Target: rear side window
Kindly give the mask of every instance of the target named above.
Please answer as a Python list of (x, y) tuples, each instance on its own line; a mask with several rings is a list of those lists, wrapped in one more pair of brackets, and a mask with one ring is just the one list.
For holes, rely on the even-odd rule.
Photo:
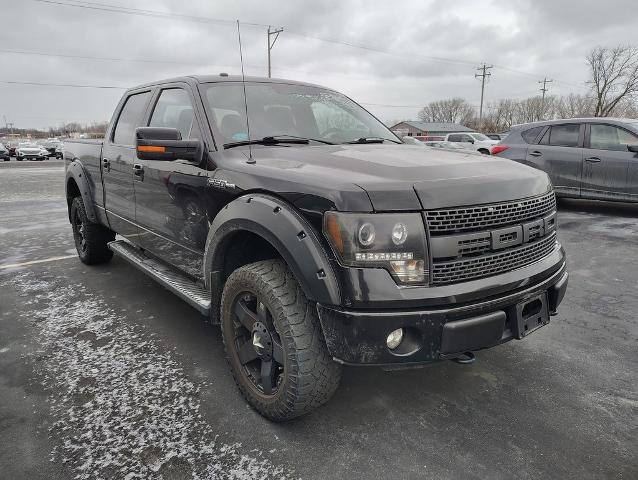
[(523, 131), (521, 135), (525, 142), (529, 143), (533, 143), (544, 128), (544, 126), (538, 126), (540, 127), (536, 127)]
[(150, 96), (150, 91), (129, 96), (123, 107), (116, 124), (113, 136), (113, 143), (126, 146), (133, 146), (135, 142), (135, 129), (140, 126), (145, 109)]
[(566, 124), (564, 125), (553, 125), (549, 133), (549, 145), (555, 146), (576, 147), (578, 146), (580, 128), (580, 124)]
[(448, 141), (453, 142), (460, 142), (462, 141), (461, 138), (463, 136), (456, 134), (452, 135), (449, 135), (448, 140)]

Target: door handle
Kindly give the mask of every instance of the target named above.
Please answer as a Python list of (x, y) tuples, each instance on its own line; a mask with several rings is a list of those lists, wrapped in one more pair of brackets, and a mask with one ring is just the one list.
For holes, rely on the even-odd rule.
[(538, 151), (532, 151), (530, 154), (531, 156), (538, 157), (542, 156), (542, 152)]
[(595, 163), (601, 162), (601, 159), (598, 157), (588, 157), (590, 158), (586, 158), (587, 163), (588, 162)]
[(140, 182), (141, 180), (142, 182), (144, 175), (144, 169), (143, 165), (139, 164), (134, 164), (133, 166), (133, 170), (134, 176), (138, 178)]
[(108, 158), (103, 158), (102, 162), (104, 170), (105, 168), (107, 172), (110, 172), (111, 165), (110, 160), (106, 159)]

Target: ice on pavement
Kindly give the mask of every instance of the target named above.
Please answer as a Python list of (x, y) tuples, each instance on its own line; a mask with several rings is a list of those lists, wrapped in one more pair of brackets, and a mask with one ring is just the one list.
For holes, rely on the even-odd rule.
[(26, 319), (34, 322), (41, 348), (38, 374), (50, 392), (49, 400), (55, 422), (49, 433), (60, 442), (50, 459), (69, 463), (79, 480), (95, 478), (146, 479), (164, 478), (223, 479), (291, 479), (291, 472), (274, 464), (259, 451), (239, 444), (225, 444), (202, 417), (200, 410), (199, 388), (187, 378), (174, 355), (161, 351), (157, 342), (140, 327), (130, 325), (101, 298), (87, 293), (83, 286), (41, 279), (28, 272), (17, 274), (13, 281), (17, 290), (27, 294), (31, 317)]

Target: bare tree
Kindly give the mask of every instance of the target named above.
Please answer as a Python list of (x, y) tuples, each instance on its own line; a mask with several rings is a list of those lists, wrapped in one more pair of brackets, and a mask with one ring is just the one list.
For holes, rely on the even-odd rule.
[(558, 118), (572, 118), (593, 116), (596, 104), (596, 100), (593, 96), (576, 94), (571, 93), (570, 95), (564, 96), (558, 98), (555, 105), (555, 113)]
[(525, 123), (537, 121), (550, 118), (553, 116), (553, 112), (555, 100), (554, 97), (547, 97), (543, 100), (541, 96), (535, 96), (522, 100), (518, 102), (517, 123)]
[(470, 122), (475, 115), (474, 109), (465, 99), (457, 98), (442, 100), (430, 103), (419, 112), (418, 116), (420, 120), (428, 122), (448, 122), (466, 124)]
[(602, 117), (611, 115), (614, 110), (623, 99), (633, 97), (638, 91), (638, 49), (628, 46), (618, 46), (614, 48), (598, 47), (591, 51), (586, 59), (590, 68), (591, 78), (590, 83), (594, 92), (596, 100), (594, 115)]

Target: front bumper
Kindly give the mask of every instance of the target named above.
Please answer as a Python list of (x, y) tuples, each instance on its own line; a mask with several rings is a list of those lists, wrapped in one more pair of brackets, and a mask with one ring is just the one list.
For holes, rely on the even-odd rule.
[[(544, 280), (521, 289), (482, 300), (461, 304), (455, 303), (448, 307), (438, 307), (415, 310), (349, 310), (329, 306), (317, 305), (319, 316), (329, 352), (337, 362), (352, 365), (401, 365), (420, 364), (435, 361), (461, 353), (491, 347), (525, 335), (519, 328), (520, 306), (527, 302), (538, 301), (551, 315), (555, 313), (565, 294), (568, 281), (565, 262), (560, 268)], [(386, 347), (386, 339), (389, 333), (398, 328), (403, 328), (405, 333), (402, 345), (394, 351)]]

